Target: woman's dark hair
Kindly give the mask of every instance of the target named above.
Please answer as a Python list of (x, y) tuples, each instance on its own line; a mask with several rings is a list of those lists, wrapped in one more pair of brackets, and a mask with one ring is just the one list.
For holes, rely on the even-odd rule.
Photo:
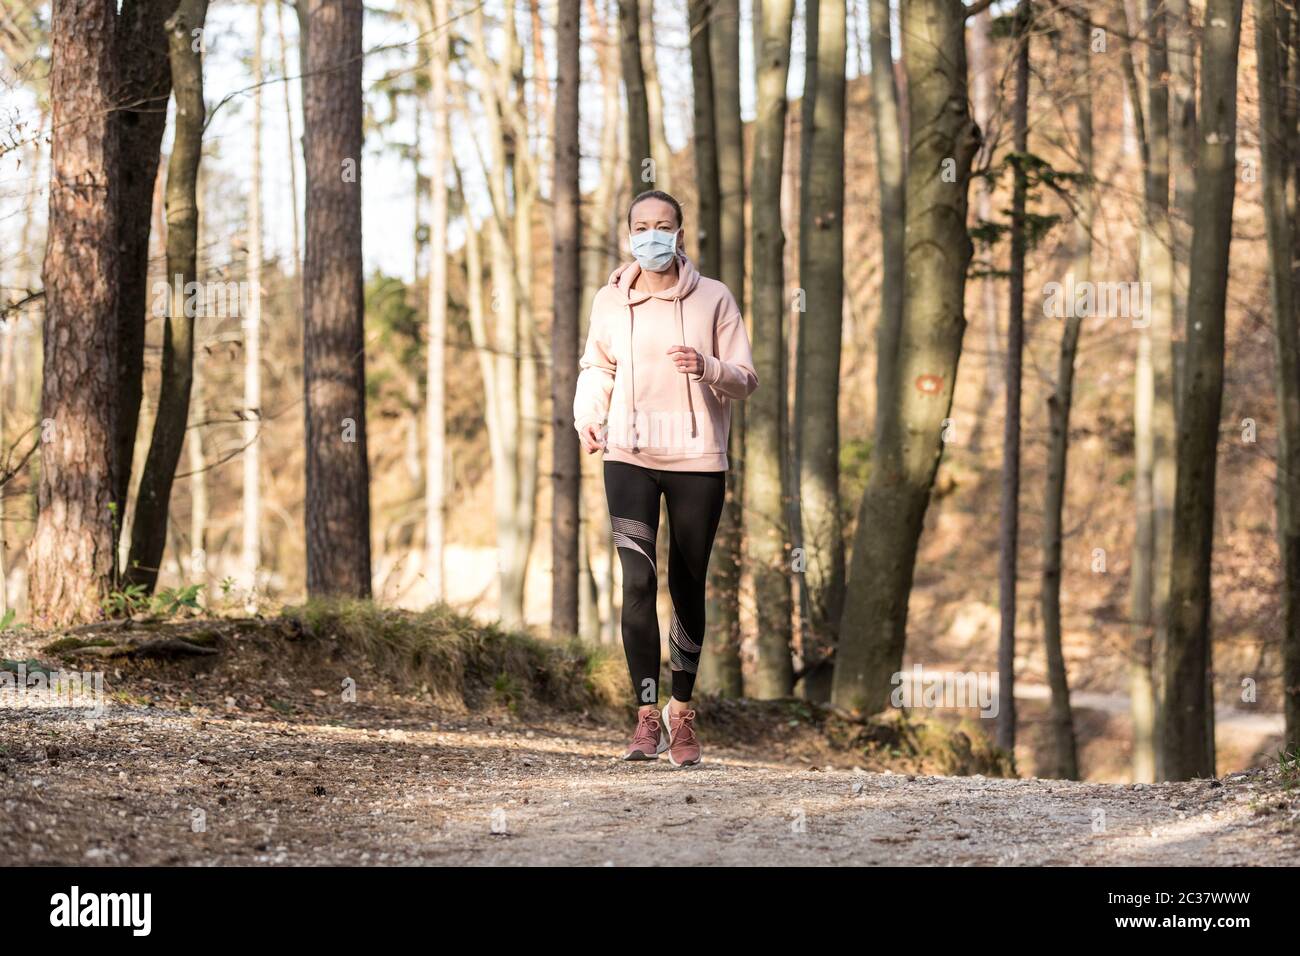
[(631, 228), (633, 211), (636, 205), (644, 200), (655, 199), (665, 202), (671, 206), (675, 212), (679, 229), (683, 224), (683, 215), (680, 203), (671, 195), (661, 190), (653, 189), (639, 193), (632, 201), (628, 209), (627, 218), (628, 228)]

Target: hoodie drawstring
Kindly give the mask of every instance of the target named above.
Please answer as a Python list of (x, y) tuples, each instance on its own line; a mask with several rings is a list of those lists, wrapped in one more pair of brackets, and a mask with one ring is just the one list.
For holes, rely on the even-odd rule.
[[(685, 384), (691, 423), (691, 434), (692, 438), (698, 437), (697, 423), (690, 386), (690, 378), (689, 373), (685, 379)], [(684, 312), (681, 297), (674, 298), (679, 323), (681, 346), (686, 347), (684, 325)]]
[(632, 433), (632, 453), (639, 453), (639, 434), (637, 426), (635, 377), (635, 362), (634, 357), (635, 353), (633, 337), (634, 333), (634, 315), (632, 302), (628, 301), (627, 306), (629, 326), (629, 364), (631, 391)]

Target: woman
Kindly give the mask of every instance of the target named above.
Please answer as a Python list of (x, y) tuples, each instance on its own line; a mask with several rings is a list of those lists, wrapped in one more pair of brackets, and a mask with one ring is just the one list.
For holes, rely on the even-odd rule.
[[(747, 331), (734, 298), (723, 283), (700, 275), (683, 251), (681, 205), (667, 193), (654, 190), (637, 195), (628, 211), (629, 245), (635, 261), (618, 268), (595, 297), (574, 403), (575, 424), (588, 455), (603, 450), (605, 483), (613, 533), (623, 569), (622, 639), (639, 708), (637, 727), (624, 760), (651, 760), (666, 750), (674, 767), (698, 764), (701, 755), (690, 704), (705, 628), (705, 585), (709, 556), (724, 501), (731, 400), (743, 400), (758, 386)], [(656, 614), (656, 547), (661, 494), (666, 498), (670, 533), (669, 584), (674, 612), (669, 639), (672, 680), (670, 701), (659, 711), (660, 638)]]

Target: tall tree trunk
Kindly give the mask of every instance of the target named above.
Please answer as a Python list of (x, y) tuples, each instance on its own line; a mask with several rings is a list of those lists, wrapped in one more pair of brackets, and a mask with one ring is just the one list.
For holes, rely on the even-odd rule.
[(751, 174), (753, 239), (751, 258), (755, 370), (762, 387), (749, 401), (746, 418), (746, 464), (744, 486), (747, 556), (752, 570), (757, 622), (757, 658), (750, 696), (767, 699), (789, 696), (794, 685), (791, 653), (792, 603), (786, 476), (787, 387), (783, 317), (790, 306), (784, 280), (784, 234), (780, 217), (787, 107), (786, 91), (794, 0), (766, 0), (762, 7), (762, 50), (756, 69), (757, 83), (753, 165)]
[[(488, 219), (494, 336), (492, 378), (486, 379), (498, 393), (496, 403), (498, 409), (497, 452), (493, 459), (493, 482), (501, 616), (509, 627), (522, 623), (522, 577), (517, 572), (517, 558), (521, 546), (517, 536), (516, 509), (519, 493), (520, 406), (519, 355), (521, 341), (515, 266), (510, 237), (507, 177), (508, 162), (501, 119), (502, 104), (494, 98), (487, 106), (492, 155), (488, 176), (494, 209)], [(508, 60), (504, 72), (509, 77)]]
[(293, 114), (291, 104), (287, 50), (283, 17), (283, 3), (275, 2), (278, 45), (284, 107), (288, 168), (290, 187), (289, 201), (292, 219), (292, 251), (296, 277), (300, 278), (302, 274), (302, 262), (298, 190), (298, 143), (294, 133)]
[[(210, 500), (207, 483), (207, 470), (202, 429), (196, 427), (188, 431), (185, 442), (190, 500), (190, 544), (192, 565), (196, 551), (202, 558), (202, 573), (195, 573), (196, 583), (207, 583), (213, 566), (207, 558), (206, 537), (210, 512)], [(205, 421), (206, 414), (205, 378), (203, 368), (202, 331), (204, 322), (196, 317), (195, 328), (196, 355), (194, 364), (191, 400), (192, 417), (197, 421)]]
[(1167, 35), (1164, 8), (1158, 0), (1148, 0), (1147, 161), (1145, 172), (1145, 218), (1141, 238), (1142, 278), (1151, 284), (1152, 311), (1141, 335), (1149, 339), (1150, 369), (1150, 498), (1153, 522), (1151, 552), (1149, 629), (1151, 633), (1156, 722), (1161, 719), (1164, 692), (1160, 679), (1166, 644), (1173, 502), (1176, 479), (1175, 442), (1176, 433), (1173, 365), (1174, 245), (1169, 202), (1170, 180), (1170, 132)]
[(249, 605), (254, 607), (261, 559), (260, 539), (261, 525), (260, 477), (261, 383), (261, 295), (263, 252), (262, 245), (262, 181), (261, 170), (262, 80), (263, 2), (257, 0), (253, 60), (252, 162), (249, 217), (248, 272), (250, 309), (243, 321), (244, 335), (243, 470), (241, 569), (244, 587), (249, 591)]
[[(992, 13), (986, 8), (970, 19), (969, 42), (973, 118), (978, 127), (986, 130), (992, 121), (996, 104), (995, 73), (999, 68), (992, 54)], [(991, 407), (999, 393), (1003, 391), (1002, 368), (996, 358), (1003, 353), (999, 332), (998, 277), (989, 268), (979, 279), (985, 352), (989, 358), (985, 363), (981, 404)], [(986, 222), (993, 221), (993, 185), (987, 177), (980, 177), (976, 183), (976, 221)], [(980, 455), (983, 445), (986, 415), (976, 415), (970, 434), (970, 451)], [(997, 145), (987, 138), (981, 149), (986, 155)], [(976, 159), (977, 167), (984, 165), (983, 156)]]
[(1297, 177), (1289, 147), (1298, 135), (1296, 101), (1289, 88), (1295, 77), (1291, 71), (1297, 47), (1296, 21), (1279, 7), (1279, 0), (1255, 0), (1257, 59), (1259, 65), (1261, 141), (1264, 203), (1270, 255), (1270, 295), (1276, 338), (1276, 385), (1280, 417), (1277, 486), (1277, 524), (1283, 567), (1283, 673), (1286, 753), (1300, 751), (1300, 302), (1296, 294), (1300, 254), (1300, 209), (1296, 204)]
[(640, 35), (641, 61), (645, 85), (651, 152), (655, 160), (655, 187), (668, 192), (672, 191), (671, 154), (666, 135), (664, 97), (657, 64), (657, 43), (653, 2), (640, 5)]
[(692, 71), (694, 152), (697, 194), (696, 231), (696, 261), (701, 274), (713, 278), (719, 277), (720, 251), (720, 205), (713, 74), (710, 52), (710, 15), (713, 0), (689, 0), (690, 41), (689, 45)]
[(149, 450), (142, 472), (131, 530), (130, 555), (125, 579), (152, 592), (156, 584), (166, 544), (171, 492), (188, 425), (194, 350), (195, 304), (185, 285), (198, 282), (197, 259), (199, 221), (198, 176), (205, 119), (201, 44), (195, 44), (193, 30), (203, 31), (208, 0), (181, 0), (174, 14), (166, 20), (175, 103), (176, 129), (168, 165), (166, 191), (168, 309), (164, 321), (161, 384)]
[(432, 0), (432, 45), (430, 69), (430, 110), (432, 117), (431, 166), (429, 188), (431, 197), (430, 254), (428, 281), (428, 320), (426, 366), (425, 548), (424, 571), (431, 601), (440, 602), (446, 599), (444, 557), (446, 494), (446, 460), (445, 372), (448, 305), (448, 270), (447, 257), (449, 209), (447, 174), (450, 146), (448, 116), (448, 76), (451, 57), (449, 0)]
[[(620, 68), (617, 50), (595, 0), (585, 0), (591, 33), (601, 77), (602, 101), (600, 152), (600, 175), (590, 201), (582, 203), (589, 210), (587, 223), (583, 226), (583, 294), (580, 308), (581, 332), (584, 336), (595, 293), (605, 282), (618, 257), (618, 217), (615, 200), (620, 187), (619, 154), (621, 99), (619, 93)], [(599, 523), (603, 530), (609, 528), (602, 495)], [(598, 464), (596, 458), (589, 458), (593, 464)]]
[(570, 421), (576, 385), (579, 314), (581, 291), (581, 199), (579, 187), (579, 160), (580, 0), (560, 0), (557, 15), (557, 64), (552, 206), (553, 230), (552, 417), (553, 471), (552, 551), (552, 635), (565, 636), (578, 634), (580, 455), (578, 440)]
[[(474, 41), (469, 50), (484, 81), (484, 113), (491, 154), (484, 167), (492, 209), (486, 221), (490, 247), (494, 316), (488, 369), (484, 374), (493, 475), (493, 490), (499, 572), (500, 614), (508, 627), (523, 624), (525, 583), (532, 537), (537, 470), (537, 388), (535, 355), (539, 352), (528, 293), (531, 288), (530, 240), (531, 236), (532, 185), (527, 160), (527, 130), (516, 110), (513, 91), (520, 57), (513, 18), (505, 18), (504, 54), (494, 63), (489, 59), (482, 10), (476, 7), (473, 16)], [(514, 173), (514, 211), (507, 185)], [(485, 327), (479, 331), (485, 344), (488, 334)]]
[(303, 281), (306, 462), (307, 589), (310, 596), (338, 595), (366, 598), (371, 594), (370, 518), (365, 391), (365, 356), (361, 197), (362, 121), (362, 44), (363, 8), (360, 0), (305, 0), (307, 29), (304, 100), (307, 195)]
[[(1061, 596), (1063, 518), (1075, 360), (1083, 316), (1071, 308), (1062, 334), (1055, 389), (1048, 399), (1049, 439), (1046, 492), (1044, 501), (1043, 566), (1041, 577), (1041, 605), (1048, 681), (1051, 692), (1050, 722), (1052, 742), (1052, 762), (1039, 776), (1078, 780), (1079, 772), (1067, 674), (1062, 647)], [(1083, 178), (1076, 201), (1074, 232), (1075, 254), (1072, 272), (1075, 283), (1090, 281), (1093, 213), (1093, 134), (1090, 50), (1092, 25), (1085, 16), (1077, 21), (1074, 54), (1078, 61), (1075, 81), (1078, 91), (1075, 106), (1080, 172)]]
[(1211, 775), (1215, 773), (1210, 592), (1217, 447), (1222, 398), (1226, 293), (1236, 175), (1235, 143), (1238, 55), (1242, 10), (1241, 0), (1208, 0), (1202, 49), (1201, 134), (1198, 156), (1189, 299), (1186, 382), (1177, 449), (1177, 488), (1175, 500), (1163, 725), (1164, 772), (1171, 780)]
[(114, 581), (115, 503), (119, 385), (116, 359), (120, 297), (119, 224), (115, 192), (120, 179), (120, 136), (114, 116), (120, 55), (114, 47), (114, 5), (106, 0), (71, 1), (53, 6), (51, 25), (50, 99), (52, 108), (49, 208), (43, 282), (46, 291), (41, 405), (42, 435), (37, 524), (29, 552), (29, 605), (37, 625), (57, 626), (101, 617), (101, 600)]
[(903, 312), (893, 391), (881, 397), (878, 414), (887, 418), (859, 513), (837, 648), (832, 700), (836, 705), (876, 712), (888, 707), (894, 676), (901, 670), (906, 630), (906, 618), (917, 547), (942, 451), (942, 434), (950, 409), (965, 322), (964, 305), (965, 278), (972, 251), (966, 225), (970, 167), (980, 139), (969, 114), (964, 36), (965, 9), (960, 0), (905, 0), (900, 18), (908, 98), (908, 147)]
[[(713, 66), (713, 90), (720, 204), (719, 231), (719, 276), (736, 300), (743, 316), (745, 309), (745, 217), (744, 142), (740, 105), (739, 29), (740, 21), (739, 0), (717, 0), (709, 29), (710, 55)], [(743, 495), (745, 403), (733, 403), (726, 496), (709, 569), (707, 619), (710, 623), (710, 639), (704, 642), (699, 673), (701, 689), (729, 698), (743, 695), (740, 648), (739, 600), (742, 536), (741, 504)]]
[(1139, 331), (1135, 366), (1134, 449), (1135, 518), (1131, 579), (1131, 641), (1130, 690), (1133, 736), (1132, 774), (1136, 782), (1151, 782), (1158, 777), (1158, 743), (1157, 680), (1152, 621), (1153, 568), (1155, 527), (1152, 485), (1153, 442), (1152, 421), (1153, 390), (1152, 382), (1151, 341), (1148, 328)]
[(1144, 177), (1143, 215), (1139, 231), (1139, 270), (1142, 281), (1152, 287), (1151, 310), (1138, 330), (1134, 388), (1134, 485), (1135, 523), (1131, 579), (1132, 658), (1130, 680), (1134, 729), (1133, 772), (1136, 780), (1149, 780), (1159, 776), (1160, 660), (1163, 643), (1160, 615), (1168, 566), (1160, 557), (1168, 542), (1168, 510), (1160, 508), (1157, 484), (1167, 497), (1169, 468), (1157, 466), (1163, 459), (1167, 466), (1170, 434), (1162, 416), (1158, 369), (1167, 368), (1168, 342), (1162, 344), (1158, 329), (1170, 329), (1168, 309), (1172, 307), (1172, 251), (1168, 245), (1169, 132), (1163, 11), (1141, 13), (1147, 24), (1148, 70), (1145, 105), (1133, 56), (1131, 37), (1137, 32), (1133, 0), (1125, 0), (1123, 64)]
[(1000, 627), (998, 657), (999, 688), (998, 692), (997, 745), (1014, 756), (1016, 732), (1016, 711), (1014, 695), (1019, 519), (1021, 396), (1024, 328), (1024, 292), (1027, 243), (1026, 224), (1027, 175), (1025, 167), (1028, 145), (1029, 50), (1031, 22), (1030, 0), (1019, 0), (1015, 14), (1014, 36), (1016, 45), (1014, 101), (1012, 111), (1014, 157), (1012, 163), (1014, 178), (1011, 211), (1008, 330), (1006, 360), (1003, 459), (1001, 482), (999, 542), (999, 585)]
[(800, 578), (804, 695), (812, 700), (829, 701), (833, 671), (830, 659), (843, 606), (845, 565), (839, 489), (839, 443), (838, 410), (844, 286), (843, 252), (845, 87), (847, 9), (843, 0), (817, 2), (816, 66), (806, 159), (801, 196), (800, 245), (800, 280), (806, 295), (806, 311), (799, 320), (795, 419), (800, 517), (800, 542), (806, 563)]
[(554, 136), (554, 110), (548, 70), (545, 61), (544, 25), (541, 17), (539, 0), (529, 0), (528, 4), (533, 68), (531, 76), (535, 87), (538, 126)]
[(121, 390), (117, 347), (122, 299), (120, 215), (115, 192), (121, 175), (121, 134), (113, 110), (117, 103), (119, 51), (113, 47), (114, 5), (106, 0), (87, 0), (52, 7), (49, 94), (52, 109), (48, 223), (43, 276), (45, 291), (43, 380), (40, 407), (42, 438), (35, 535), (29, 549), (29, 603), (35, 623), (52, 627), (101, 617), (100, 600), (112, 585), (116, 568), (116, 528), (122, 512), (114, 495), (121, 466), (117, 427)]
[(511, 161), (514, 205), (514, 274), (518, 287), (518, 336), (515, 362), (519, 384), (518, 397), (519, 446), (518, 463), (518, 495), (514, 512), (516, 546), (508, 570), (508, 592), (519, 623), (523, 622), (527, 576), (536, 524), (536, 496), (539, 478), (541, 426), (541, 391), (539, 361), (543, 348), (532, 299), (533, 277), (533, 213), (538, 197), (537, 169), (531, 151), (532, 138), (526, 101), (523, 48), (518, 41), (514, 17), (506, 17), (507, 46), (510, 55), (513, 111), (510, 117), (513, 129)]
[(652, 154), (647, 96), (641, 50), (639, 0), (618, 0), (621, 63), (627, 104), (627, 130), (629, 149), (628, 168), (633, 196), (644, 190), (655, 188), (657, 176), (654, 171), (655, 160)]
[[(1188, 257), (1194, 208), (1196, 136), (1195, 42), (1191, 27), (1189, 0), (1164, 0), (1167, 27), (1170, 155), (1174, 216), (1171, 223), (1174, 257), (1173, 313), (1176, 330), (1180, 320), (1185, 320), (1190, 273)], [(1173, 342), (1173, 391), (1176, 410), (1182, 394), (1185, 330)]]
[(116, 454), (119, 465), (113, 490), (119, 521), (125, 518), (143, 384), (146, 317), (148, 310), (148, 250), (153, 198), (172, 82), (165, 22), (177, 8), (177, 0), (122, 0), (116, 23), (117, 46), (121, 75), (114, 102), (127, 105), (111, 114), (117, 126), (122, 157), (121, 180), (117, 188), (119, 240), (118, 367), (119, 395)]
[(899, 339), (903, 315), (905, 195), (905, 147), (893, 57), (889, 0), (868, 0), (872, 67), (871, 80), (871, 99), (874, 118), (882, 245), (881, 309), (877, 330), (876, 384), (877, 398), (877, 418), (875, 428), (876, 448), (894, 440), (888, 433), (895, 421), (893, 416), (885, 413), (888, 396), (895, 395)]

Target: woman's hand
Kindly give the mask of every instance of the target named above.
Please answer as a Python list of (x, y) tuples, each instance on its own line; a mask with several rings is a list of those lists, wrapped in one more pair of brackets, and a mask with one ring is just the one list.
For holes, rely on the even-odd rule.
[(604, 446), (604, 441), (600, 434), (600, 426), (592, 424), (584, 427), (580, 433), (580, 437), (581, 443), (585, 451), (589, 454), (593, 454), (601, 450)]
[(674, 363), (679, 372), (696, 375), (703, 375), (705, 365), (702, 354), (690, 346), (674, 345), (668, 349), (667, 353)]

